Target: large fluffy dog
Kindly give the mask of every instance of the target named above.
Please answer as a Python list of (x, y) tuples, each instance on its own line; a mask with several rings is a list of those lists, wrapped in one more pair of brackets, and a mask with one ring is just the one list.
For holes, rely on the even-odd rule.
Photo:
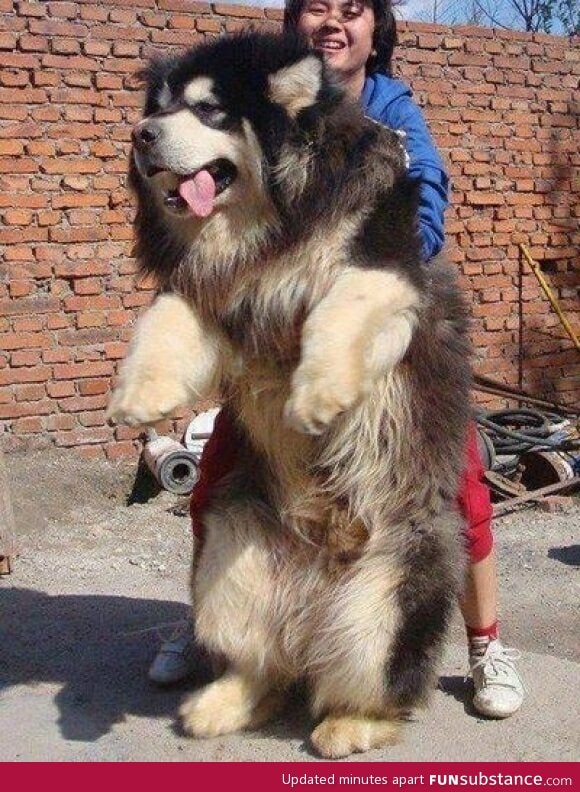
[(405, 176), (404, 157), (397, 135), (364, 118), (330, 78), (321, 60), (297, 37), (249, 34), (206, 44), (178, 59), (156, 62), (149, 68), (145, 118), (134, 129), (133, 185), (138, 197), (137, 253), (143, 268), (158, 275), (161, 294), (140, 322), (110, 408), (111, 417), (131, 423), (151, 422), (219, 391), (236, 421), (237, 462), (204, 514), (205, 536), (193, 562), (193, 611), (197, 639), (228, 664), (224, 676), (190, 697), (181, 710), (185, 730), (195, 736), (217, 735), (253, 725), (269, 717), (291, 681), (305, 679), (318, 723), (311, 740), (322, 755), (334, 758), (385, 744), (395, 737), (397, 713), (425, 700), (462, 572), (460, 522), (455, 506), (468, 414), (469, 369), (465, 314), (451, 277), (441, 263), (422, 264), (416, 223), (417, 187)]

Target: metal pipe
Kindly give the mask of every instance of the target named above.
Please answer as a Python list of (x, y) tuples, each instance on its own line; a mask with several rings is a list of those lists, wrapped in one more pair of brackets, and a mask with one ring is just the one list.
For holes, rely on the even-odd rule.
[(190, 494), (199, 477), (199, 456), (185, 448), (182, 444), (170, 437), (160, 436), (152, 429), (147, 429), (147, 440), (144, 447), (143, 458), (147, 466), (162, 487), (175, 494), (182, 495)]
[(524, 391), (496, 381), (485, 376), (475, 374), (473, 389), (479, 391), (516, 400), (522, 403), (527, 403), (541, 407), (548, 408), (554, 411), (574, 417), (578, 417), (579, 411), (563, 404), (531, 396)]

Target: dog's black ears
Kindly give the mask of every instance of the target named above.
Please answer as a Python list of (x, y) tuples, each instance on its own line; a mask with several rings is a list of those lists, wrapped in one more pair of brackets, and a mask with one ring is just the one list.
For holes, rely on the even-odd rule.
[(175, 67), (177, 59), (173, 57), (171, 58), (159, 58), (151, 60), (147, 66), (136, 74), (136, 78), (145, 89), (146, 93), (144, 112), (145, 116), (150, 115), (163, 109), (171, 103), (171, 91), (167, 81), (168, 76)]
[(269, 75), (268, 80), (269, 84), (268, 89), (269, 98), (277, 104), (281, 105), (292, 118), (296, 118), (301, 111), (315, 104), (323, 83), (323, 64), (321, 58), (316, 53), (312, 53), (290, 65), (282, 67), (277, 71)]

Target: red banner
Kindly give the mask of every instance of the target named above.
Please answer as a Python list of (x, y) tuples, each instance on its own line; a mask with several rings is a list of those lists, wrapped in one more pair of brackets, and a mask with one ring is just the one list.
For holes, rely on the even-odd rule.
[(580, 770), (577, 763), (515, 763), (509, 762), (487, 763), (405, 763), (341, 761), (337, 762), (274, 763), (75, 763), (19, 763), (3, 764), (0, 773), (3, 788), (27, 792), (36, 788), (66, 790), (86, 792), (93, 788), (103, 789), (107, 786), (117, 789), (122, 784), (139, 792), (162, 792), (177, 783), (186, 792), (201, 789), (200, 785), (207, 785), (213, 790), (238, 792), (248, 787), (254, 792), (270, 792), (327, 788), (338, 790), (368, 788), (398, 790), (480, 789), (505, 789), (561, 788), (580, 792)]

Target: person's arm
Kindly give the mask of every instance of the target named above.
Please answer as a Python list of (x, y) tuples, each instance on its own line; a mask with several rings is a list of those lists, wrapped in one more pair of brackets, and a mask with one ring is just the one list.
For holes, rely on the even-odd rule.
[(401, 96), (389, 105), (389, 117), (383, 119), (390, 127), (400, 129), (405, 132), (406, 138), (403, 142), (409, 157), (409, 175), (419, 180), (421, 184), (419, 212), (419, 228), (423, 244), (423, 252), (427, 261), (440, 252), (444, 244), (444, 213), (448, 203), (448, 187), (449, 181), (440, 156), (432, 139), (421, 111), (408, 94)]

